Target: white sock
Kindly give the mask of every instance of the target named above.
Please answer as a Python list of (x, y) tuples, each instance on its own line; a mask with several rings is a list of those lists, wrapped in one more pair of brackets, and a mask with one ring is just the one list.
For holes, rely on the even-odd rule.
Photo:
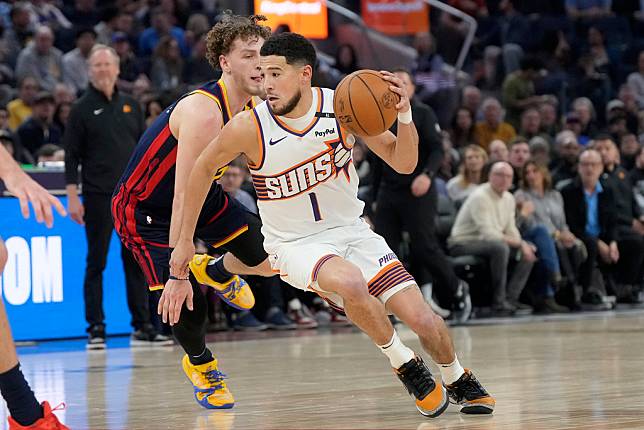
[(411, 349), (404, 345), (398, 336), (396, 331), (394, 330), (392, 338), (387, 344), (378, 346), (384, 354), (388, 357), (393, 368), (397, 369), (415, 357), (415, 353)]
[(438, 364), (441, 374), (443, 383), (447, 385), (451, 384), (457, 381), (465, 372), (459, 361), (456, 355), (453, 362), (448, 364)]

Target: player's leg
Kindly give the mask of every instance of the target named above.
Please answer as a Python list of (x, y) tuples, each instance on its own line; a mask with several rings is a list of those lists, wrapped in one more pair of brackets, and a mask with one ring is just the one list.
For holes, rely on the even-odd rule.
[(342, 298), (344, 310), (351, 321), (367, 334), (388, 358), (396, 374), (416, 400), (416, 407), (423, 415), (433, 417), (440, 415), (447, 408), (448, 400), (442, 387), (434, 381), (429, 370), (420, 358), (409, 348), (403, 344), (390, 322), (382, 302), (372, 295), (362, 272), (356, 265), (339, 257), (332, 257), (321, 266), (317, 278), (317, 284), (320, 289), (327, 292), (336, 294)]
[(453, 343), (443, 319), (434, 313), (430, 305), (425, 302), (419, 288), (415, 285), (411, 285), (393, 294), (386, 302), (386, 307), (418, 335), (421, 345), (437, 364), (441, 372), (443, 383), (453, 401), (461, 406), (461, 411), (465, 413), (483, 414), (492, 412), (496, 402), (479, 383), (470, 370), (463, 369), (454, 351)]
[[(190, 269), (200, 283), (214, 288), (224, 301), (236, 308), (244, 310), (252, 308), (255, 302), (252, 292), (245, 281), (237, 275), (242, 274), (269, 276), (274, 275), (267, 260), (267, 255), (263, 247), (263, 236), (261, 232), (261, 222), (257, 216), (239, 208), (231, 207), (230, 211), (216, 223), (201, 225), (197, 227), (196, 236), (211, 246), (228, 251), (223, 256), (216, 258), (205, 254), (196, 256), (190, 263)], [(244, 222), (240, 228), (239, 224), (240, 217)], [(221, 240), (222, 236), (229, 239)]]
[[(9, 424), (10, 430), (25, 428), (39, 428), (68, 429), (59, 423), (47, 402), (43, 402), (41, 407), (21, 371), (3, 301), (0, 299), (0, 392), (5, 400), (10, 413)], [(0, 238), (0, 274), (2, 273), (7, 261), (7, 252), (4, 242)]]

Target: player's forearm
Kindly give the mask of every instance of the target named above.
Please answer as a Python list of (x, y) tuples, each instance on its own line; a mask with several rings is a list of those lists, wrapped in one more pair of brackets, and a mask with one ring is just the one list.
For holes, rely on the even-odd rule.
[(175, 189), (175, 194), (173, 199), (171, 220), (170, 224), (169, 241), (169, 247), (174, 248), (180, 236), (181, 226), (182, 226), (183, 212), (184, 192), (177, 192)]
[(418, 149), (419, 139), (417, 131), (413, 123), (405, 124), (399, 121), (398, 123), (396, 141), (394, 146), (392, 159), (390, 164), (398, 173), (411, 174), (417, 166), (418, 160)]
[(177, 242), (182, 241), (192, 241), (196, 227), (197, 221), (207, 194), (212, 182), (212, 171), (208, 166), (208, 159), (202, 155), (198, 159), (189, 177), (186, 189), (191, 191), (184, 195), (184, 198), (180, 232)]

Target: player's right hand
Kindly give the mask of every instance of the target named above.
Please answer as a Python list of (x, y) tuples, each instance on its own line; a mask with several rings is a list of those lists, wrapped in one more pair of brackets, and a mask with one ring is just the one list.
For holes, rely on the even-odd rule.
[(70, 196), (68, 199), (68, 210), (71, 219), (80, 225), (84, 225), (84, 215), (85, 213), (83, 204), (78, 196)]
[(174, 280), (170, 279), (165, 285), (161, 298), (160, 298), (157, 311), (162, 317), (163, 323), (169, 323), (171, 326), (178, 323), (184, 302), (188, 310), (193, 311), (193, 292), (191, 284), (189, 280)]

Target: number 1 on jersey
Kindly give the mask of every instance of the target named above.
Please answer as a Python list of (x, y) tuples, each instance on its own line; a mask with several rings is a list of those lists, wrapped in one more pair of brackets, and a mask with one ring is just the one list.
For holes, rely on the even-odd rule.
[(311, 202), (314, 218), (316, 222), (321, 221), (322, 217), (320, 211), (319, 205), (316, 194), (312, 192), (308, 194)]

